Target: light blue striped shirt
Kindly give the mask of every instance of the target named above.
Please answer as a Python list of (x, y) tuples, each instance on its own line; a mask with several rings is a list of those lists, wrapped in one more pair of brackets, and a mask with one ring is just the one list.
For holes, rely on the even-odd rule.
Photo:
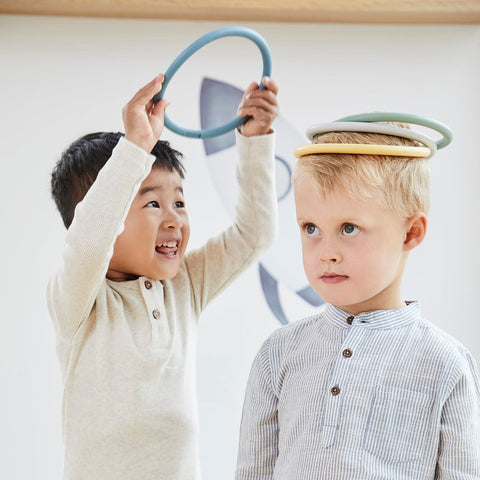
[(263, 344), (253, 364), (248, 383), (242, 419), (236, 480), (307, 480), (311, 479), (354, 480), (480, 479), (480, 383), (476, 364), (469, 352), (457, 341), (421, 317), (419, 302), (412, 302), (403, 309), (362, 313), (355, 317), (329, 304), (322, 313), (279, 329)]

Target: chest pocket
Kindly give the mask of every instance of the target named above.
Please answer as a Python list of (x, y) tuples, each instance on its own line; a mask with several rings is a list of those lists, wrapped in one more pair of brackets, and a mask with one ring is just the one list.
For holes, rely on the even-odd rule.
[(427, 394), (388, 386), (378, 385), (375, 390), (375, 394), (369, 414), (363, 445), (365, 450), (384, 460), (392, 462), (406, 462), (415, 460), (421, 457), (426, 438), (428, 434), (428, 427), (431, 405), (431, 398)]

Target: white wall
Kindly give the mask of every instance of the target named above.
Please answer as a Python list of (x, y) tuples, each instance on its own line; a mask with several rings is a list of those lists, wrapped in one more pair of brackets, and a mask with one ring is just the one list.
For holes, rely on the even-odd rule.
[[(49, 195), (49, 173), (62, 150), (75, 138), (90, 131), (122, 129), (121, 108), (137, 89), (168, 66), (183, 48), (199, 36), (226, 23), (88, 19), (0, 16), (0, 73), (1, 251), (4, 268), (1, 283), (2, 314), (0, 336), (0, 369), (3, 393), (0, 401), (1, 479), (60, 478), (62, 456), (60, 414), (61, 389), (52, 328), (45, 309), (44, 293), (46, 281), (61, 247), (64, 231)], [(281, 115), (301, 132), (314, 123), (333, 120), (345, 115), (375, 110), (403, 111), (426, 115), (447, 123), (455, 133), (454, 143), (433, 158), (433, 196), (428, 239), (412, 255), (405, 282), (405, 298), (421, 298), (425, 316), (461, 340), (480, 362), (480, 330), (476, 300), (479, 284), (480, 257), (477, 246), (480, 229), (478, 126), (480, 106), (480, 26), (409, 26), (264, 24), (246, 24), (263, 35), (273, 50), (273, 76), (280, 84)], [(225, 479), (233, 475), (243, 391), (253, 355), (263, 339), (279, 325), (267, 307), (260, 290), (257, 270), (254, 266), (205, 313), (199, 341), (199, 382), (202, 466), (206, 480)], [(204, 74), (243, 88), (259, 76), (260, 64), (253, 47), (233, 48), (227, 38), (198, 53), (170, 86), (171, 116), (187, 126), (197, 127), (199, 78)], [(193, 232), (192, 247), (228, 224), (228, 216), (212, 186), (205, 164), (205, 156), (201, 141), (181, 138), (167, 131), (164, 136), (185, 153), (189, 179), (186, 186)], [(283, 300), (293, 318), (302, 316), (309, 310), (285, 288)]]

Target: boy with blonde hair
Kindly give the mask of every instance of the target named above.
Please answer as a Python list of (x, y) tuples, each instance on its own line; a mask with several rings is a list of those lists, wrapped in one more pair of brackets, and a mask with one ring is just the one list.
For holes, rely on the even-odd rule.
[(391, 134), (348, 131), (321, 132), (300, 158), (292, 176), (298, 223), (301, 235), (304, 268), (310, 284), (327, 303), (324, 311), (275, 331), (263, 344), (253, 364), (247, 387), (241, 427), (236, 479), (317, 480), (480, 479), (480, 382), (475, 361), (463, 345), (423, 318), (418, 301), (404, 301), (401, 292), (402, 275), (410, 251), (421, 243), (426, 233), (429, 204), (430, 177), (428, 158), (414, 156), (423, 149), (407, 132), (404, 137), (399, 124)]
[(274, 136), (270, 127), (278, 111), (276, 83), (265, 77), (262, 91), (253, 82), (244, 94), (238, 114), (250, 118), (237, 130), (239, 198), (236, 221), (232, 226), (194, 251), (186, 252), (190, 230), (183, 188), (183, 168), (180, 154), (159, 138), (163, 130), (166, 99), (154, 104), (153, 97), (161, 90), (164, 77), (160, 75), (136, 94), (123, 110), (125, 135), (104, 132), (85, 136), (72, 144), (62, 156), (52, 174), (52, 193), (68, 230), (60, 263), (48, 286), (48, 304), (57, 336), (57, 349), (64, 386), (62, 421), (65, 447), (64, 478), (70, 480), (194, 480), (200, 477), (198, 450), (195, 361), (198, 318), (207, 305), (268, 247), (275, 238), (276, 228), (274, 174)]

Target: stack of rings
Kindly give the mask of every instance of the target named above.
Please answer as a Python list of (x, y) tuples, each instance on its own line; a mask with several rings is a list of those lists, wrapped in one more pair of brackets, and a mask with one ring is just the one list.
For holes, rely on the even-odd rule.
[[(373, 112), (360, 114), (342, 118), (334, 122), (318, 124), (307, 129), (306, 134), (311, 141), (323, 134), (333, 132), (351, 132), (376, 133), (390, 135), (414, 140), (424, 146), (407, 146), (364, 144), (325, 143), (314, 143), (298, 147), (294, 152), (295, 156), (299, 158), (305, 155), (320, 153), (336, 153), (397, 156), (401, 156), (425, 158), (431, 158), (437, 150), (446, 146), (452, 141), (452, 132), (448, 127), (441, 123), (425, 117), (410, 114), (390, 112)], [(418, 125), (430, 128), (441, 134), (442, 138), (436, 142), (430, 138), (418, 132), (393, 125), (383, 124), (374, 122), (399, 122)]]

